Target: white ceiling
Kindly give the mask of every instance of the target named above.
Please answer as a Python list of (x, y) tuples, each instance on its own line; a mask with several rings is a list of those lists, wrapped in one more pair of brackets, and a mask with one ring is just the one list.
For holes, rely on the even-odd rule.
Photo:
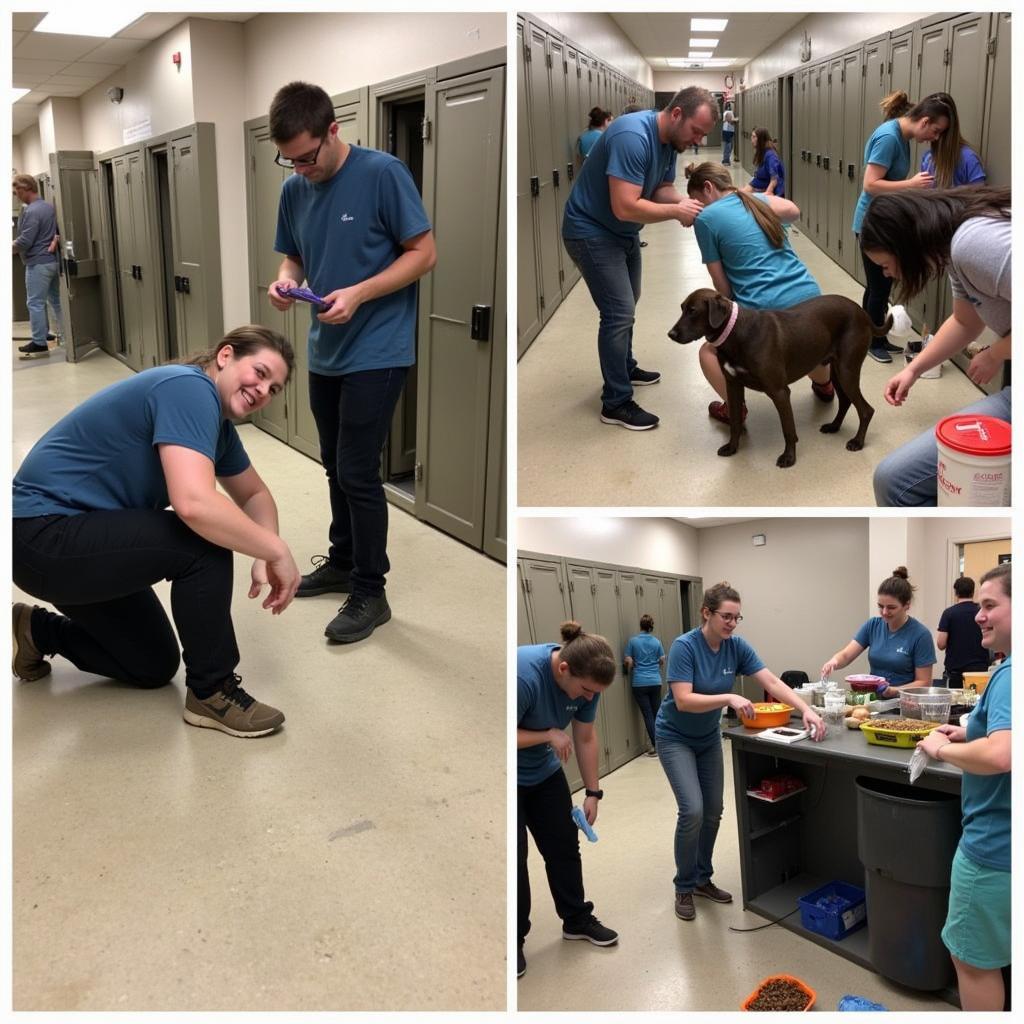
[(249, 13), (205, 13), (174, 12), (145, 14), (111, 38), (55, 34), (34, 31), (47, 12), (12, 13), (12, 83), (15, 88), (29, 88), (30, 92), (12, 105), (12, 132), (16, 135), (37, 122), (39, 104), (49, 97), (78, 97), (113, 74), (147, 45), (186, 19), (197, 17), (213, 20), (245, 22), (257, 15)]
[[(667, 58), (686, 58), (691, 48), (689, 42), (692, 37), (710, 37), (719, 39), (719, 44), (712, 53), (713, 58), (727, 58), (731, 63), (722, 66), (723, 70), (739, 70), (807, 16), (807, 12), (730, 13), (707, 9), (693, 14), (648, 13), (615, 13), (609, 14), (655, 71), (674, 70), (666, 62)], [(690, 26), (691, 17), (729, 19), (726, 28), (720, 33), (692, 32)]]
[(755, 521), (764, 517), (758, 516), (750, 516), (747, 517), (671, 517), (676, 521), (697, 529), (717, 527), (738, 524)]

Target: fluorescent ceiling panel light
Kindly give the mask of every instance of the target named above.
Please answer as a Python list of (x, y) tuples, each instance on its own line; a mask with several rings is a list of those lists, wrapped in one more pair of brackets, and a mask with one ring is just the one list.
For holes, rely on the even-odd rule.
[(24, 88), (12, 88), (12, 103), (17, 101), (32, 90)]
[(109, 38), (135, 21), (141, 16), (142, 12), (135, 10), (114, 10), (96, 5), (90, 5), (72, 9), (66, 9), (50, 13), (35, 27), (34, 32), (102, 37)]
[(691, 31), (696, 32), (710, 32), (714, 33), (723, 31), (728, 23), (728, 19), (707, 19), (693, 18), (691, 21)]
[(692, 50), (688, 52), (688, 58), (692, 60), (703, 60), (710, 59), (712, 55), (712, 51), (696, 51)]
[(692, 48), (699, 48), (714, 49), (719, 44), (719, 39), (701, 38), (691, 38), (688, 45)]

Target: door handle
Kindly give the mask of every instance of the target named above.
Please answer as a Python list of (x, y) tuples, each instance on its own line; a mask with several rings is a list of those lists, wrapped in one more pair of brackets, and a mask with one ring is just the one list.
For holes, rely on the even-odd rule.
[(467, 325), (468, 322), (436, 314), (429, 314), (429, 319), (446, 323), (463, 326)]
[(853, 180), (855, 176), (854, 171), (855, 169), (852, 163), (847, 166), (848, 179)]
[(570, 182), (574, 180), (574, 167), (572, 163), (567, 163), (566, 167), (567, 177)]
[(474, 305), (472, 309), (471, 320), (471, 339), (479, 341), (490, 341), (490, 333), (491, 307), (484, 305)]
[(182, 284), (182, 291), (186, 294), (190, 294), (190, 279), (186, 276), (181, 278)]
[(178, 275), (174, 275), (174, 287), (175, 291), (180, 293), (182, 290), (182, 278)]
[(552, 169), (552, 175), (553, 185), (557, 188), (560, 184), (560, 178), (558, 169)]
[(530, 186), (531, 196), (536, 197), (540, 195), (540, 184), (539, 177), (535, 176), (530, 178)]

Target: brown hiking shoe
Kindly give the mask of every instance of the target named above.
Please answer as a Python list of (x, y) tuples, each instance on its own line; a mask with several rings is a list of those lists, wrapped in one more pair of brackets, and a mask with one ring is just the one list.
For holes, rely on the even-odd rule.
[(284, 714), (277, 709), (257, 701), (240, 687), (241, 679), (238, 675), (233, 675), (232, 680), (221, 690), (204, 699), (198, 699), (190, 688), (187, 693), (183, 717), (186, 722), (197, 727), (214, 728), (236, 737), (247, 738), (263, 736), (275, 731), (285, 720)]
[(695, 887), (694, 893), (719, 903), (729, 903), (733, 899), (732, 894), (716, 886), (710, 880), (705, 883)]
[(32, 606), (19, 602), (12, 605), (12, 673), (23, 681), (35, 681), (51, 673), (51, 664), (45, 660), (34, 643), (31, 630)]
[(692, 893), (683, 893), (677, 892), (675, 896), (675, 913), (678, 918), (689, 921), (695, 919), (695, 910)]

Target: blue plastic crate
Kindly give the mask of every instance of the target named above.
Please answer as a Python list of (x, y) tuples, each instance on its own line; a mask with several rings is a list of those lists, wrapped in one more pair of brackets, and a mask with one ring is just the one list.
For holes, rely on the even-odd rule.
[(866, 907), (864, 890), (856, 886), (839, 881), (833, 881), (800, 898), (798, 902), (801, 912), (801, 922), (805, 928), (835, 940), (841, 940), (854, 931), (866, 924)]

